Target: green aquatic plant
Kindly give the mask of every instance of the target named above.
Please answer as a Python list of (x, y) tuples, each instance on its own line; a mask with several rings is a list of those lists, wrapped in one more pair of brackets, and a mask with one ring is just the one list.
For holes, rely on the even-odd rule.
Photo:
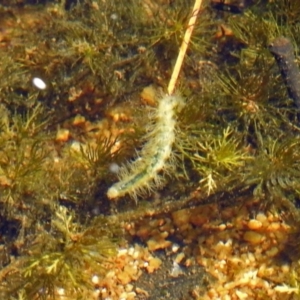
[[(27, 209), (34, 204), (38, 204), (38, 200), (41, 196), (48, 177), (45, 172), (45, 167), (49, 162), (50, 148), (46, 145), (51, 137), (43, 132), (47, 125), (47, 120), (43, 114), (43, 107), (38, 103), (34, 108), (27, 112), (24, 116), (16, 114), (12, 114), (3, 106), (1, 106), (0, 143), (0, 175), (1, 181), (0, 188), (2, 192), (1, 202), (2, 208), (2, 212), (12, 215), (16, 214), (21, 208)], [(38, 178), (44, 177), (45, 180), (42, 184)]]
[[(177, 54), (178, 50), (188, 26), (188, 21), (194, 12), (190, 10), (193, 2), (184, 0), (183, 1), (179, 1), (177, 5), (165, 5), (163, 10), (161, 9), (161, 5), (155, 4), (150, 8), (153, 15), (150, 23), (152, 26), (147, 30), (149, 30), (148, 34), (151, 39), (151, 45), (154, 45), (159, 51), (163, 50), (165, 58), (171, 55), (175, 57)], [(207, 9), (209, 5), (208, 1), (203, 1), (202, 5), (201, 16), (201, 22), (198, 22), (194, 29), (189, 48), (192, 52), (196, 52), (198, 57), (204, 56), (206, 52), (211, 45), (213, 38), (213, 34), (216, 27), (216, 22), (212, 22), (211, 16), (212, 12)]]
[[(267, 48), (269, 41), (279, 33), (293, 32), (296, 47), (299, 41), (297, 36), (296, 9), (291, 1), (271, 1), (266, 5), (258, 3), (240, 15), (214, 13), (206, 0), (194, 30), (181, 73), (179, 89), (186, 102), (184, 109), (167, 123), (161, 117), (164, 129), (174, 126), (175, 143), (169, 161), (170, 167), (164, 179), (168, 185), (161, 192), (161, 205), (155, 206), (146, 195), (143, 199), (147, 206), (136, 206), (125, 198), (121, 212), (108, 216), (92, 217), (95, 212), (105, 213), (112, 211), (106, 195), (107, 188), (116, 181), (115, 174), (110, 172), (111, 163), (126, 164), (143, 146), (143, 136), (151, 122), (147, 109), (136, 101), (141, 90), (150, 83), (166, 89), (173, 64), (191, 16), (192, 0), (182, 0), (158, 5), (152, 1), (118, 1), (82, 0), (65, 10), (62, 2), (49, 5), (31, 28), (25, 21), (13, 33), (10, 41), (1, 40), (1, 102), (6, 106), (0, 109), (0, 164), (1, 218), (21, 221), (15, 244), (19, 256), (0, 271), (0, 296), (23, 299), (43, 298), (54, 299), (61, 288), (69, 299), (90, 298), (92, 289), (91, 275), (102, 276), (110, 266), (110, 258), (115, 255), (116, 241), (122, 234), (118, 229), (121, 222), (134, 222), (146, 215), (167, 213), (186, 204), (190, 192), (200, 188), (203, 192), (200, 201), (214, 197), (218, 200), (218, 194), (236, 191), (254, 192), (264, 206), (267, 202), (278, 205), (278, 199), (294, 200), (299, 195), (299, 152), (297, 112), (287, 94), (274, 60)], [(88, 126), (96, 121), (100, 123), (108, 116), (111, 108), (121, 103), (129, 116), (124, 122), (119, 120), (105, 127)], [(69, 128), (70, 142), (60, 142), (54, 139), (57, 128)], [(47, 84), (46, 90), (35, 90), (30, 81), (37, 73)], [(72, 125), (73, 117), (79, 114), (84, 117), (85, 122), (77, 127)], [(18, 10), (12, 10), (9, 25), (18, 17)], [(217, 27), (222, 26), (224, 36), (218, 38)], [(119, 138), (107, 138), (109, 129)], [(222, 51), (223, 42), (230, 48), (226, 53)], [(292, 23), (287, 19), (294, 12)], [(227, 59), (227, 54), (235, 60)]]
[(122, 148), (117, 146), (121, 143), (121, 136), (119, 139), (110, 137), (106, 138), (102, 138), (100, 137), (94, 141), (86, 144), (75, 144), (71, 145), (70, 154), (72, 158), (85, 168), (91, 172), (91, 176), (98, 178), (105, 177), (109, 171), (109, 165), (114, 161), (118, 161), (117, 157), (122, 152)]
[(270, 14), (269, 19), (265, 17), (267, 15), (263, 9), (259, 12), (247, 11), (245, 14), (232, 16), (229, 17), (228, 22), (233, 32), (235, 38), (236, 38), (245, 45), (247, 46), (246, 51), (250, 54), (249, 50), (255, 51), (257, 55), (269, 44), (270, 35), (272, 36), (278, 34), (279, 29), (277, 24), (271, 19), (274, 15)]
[(216, 84), (218, 89), (221, 94), (220, 108), (219, 109), (225, 122), (237, 122), (236, 126), (246, 134), (250, 134), (252, 130), (269, 131), (271, 127), (275, 131), (280, 131), (280, 126), (285, 123), (288, 125), (289, 121), (286, 117), (286, 112), (293, 109), (287, 105), (292, 103), (284, 98), (285, 92), (284, 88), (278, 88), (278, 82), (274, 79), (272, 69), (268, 58), (269, 54), (265, 53), (263, 56), (259, 57), (252, 63), (242, 59), (238, 65), (226, 70), (217, 76)]
[(68, 201), (78, 203), (82, 202), (83, 197), (87, 203), (89, 200), (94, 201), (95, 195), (100, 193), (107, 183), (109, 178), (112, 177), (111, 166), (112, 164), (117, 165), (125, 159), (132, 150), (132, 145), (130, 145), (130, 138), (125, 134), (116, 138), (110, 137), (106, 138), (101, 136), (94, 139), (87, 139), (84, 143), (75, 142), (71, 143), (64, 149), (63, 162), (64, 167), (60, 169), (58, 182), (61, 182), (60, 191)]
[(65, 297), (76, 299), (80, 297), (90, 298), (93, 293), (93, 288), (92, 277), (97, 275), (100, 279), (111, 265), (110, 258), (116, 255), (116, 230), (112, 230), (112, 225), (109, 226), (105, 225), (105, 218), (101, 222), (99, 218), (97, 224), (92, 224), (87, 227), (80, 226), (76, 220), (74, 213), (62, 206), (56, 206), (55, 213), (51, 221), (51, 230), (47, 231), (41, 230), (33, 241), (27, 241), (28, 245), (22, 250), (23, 258), (13, 263), (5, 269), (1, 270), (1, 277), (5, 279), (5, 283), (2, 279), (0, 286), (0, 294), (4, 300), (22, 294), (25, 299), (56, 299), (62, 291)]
[(299, 194), (299, 185), (300, 167), (299, 163), (300, 153), (300, 141), (298, 137), (280, 137), (276, 139), (273, 139), (269, 137), (260, 137), (259, 142), (259, 149), (251, 163), (245, 167), (245, 173), (243, 181), (245, 185), (252, 186), (254, 187), (254, 194), (258, 196), (269, 195), (276, 197), (286, 197), (292, 195), (295, 197)]
[(296, 2), (295, 2), (291, 0), (285, 0), (281, 1), (279, 0), (275, 0), (270, 3), (269, 6), (276, 14), (277, 21), (281, 24), (285, 26), (289, 26), (292, 31), (297, 31), (299, 26), (298, 23), (300, 16), (300, 9)]
[(201, 178), (200, 182), (200, 186), (202, 186), (208, 195), (212, 194), (218, 190), (223, 190), (226, 185), (228, 191), (231, 185), (233, 187), (238, 185), (237, 181), (239, 180), (238, 176), (234, 175), (240, 173), (245, 164), (250, 158), (249, 154), (246, 151), (246, 149), (242, 149), (239, 139), (236, 138), (233, 130), (228, 127), (220, 135), (207, 137), (201, 141), (199, 140), (196, 144), (194, 155), (190, 157), (194, 168), (199, 174)]

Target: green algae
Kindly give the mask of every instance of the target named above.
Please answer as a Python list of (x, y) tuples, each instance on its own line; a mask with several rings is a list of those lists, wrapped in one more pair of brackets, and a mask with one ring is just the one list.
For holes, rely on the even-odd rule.
[[(74, 3), (66, 11), (63, 0), (44, 6), (24, 8), (22, 17), (13, 6), (1, 9), (3, 29), (13, 22), (14, 28), (1, 42), (0, 121), (0, 163), (1, 219), (17, 221), (18, 229), (8, 245), (9, 253), (16, 251), (19, 257), (7, 264), (1, 271), (0, 296), (9, 299), (54, 298), (57, 287), (63, 288), (69, 297), (88, 295), (92, 288), (90, 280), (81, 270), (91, 266), (91, 273), (102, 276), (109, 267), (109, 257), (114, 257), (119, 242), (124, 236), (120, 229), (122, 221), (134, 221), (153, 210), (153, 214), (170, 211), (185, 206), (188, 193), (199, 188), (207, 195), (213, 196), (219, 193), (242, 191), (259, 198), (262, 206), (280, 207), (282, 199), (289, 200), (291, 210), (300, 190), (299, 152), (300, 154), (298, 111), (289, 97), (275, 62), (268, 50), (269, 42), (279, 35), (289, 35), (297, 51), (299, 43), (299, 9), (293, 6), (293, 1), (273, 1), (266, 4), (257, 3), (238, 15), (213, 10), (207, 1), (194, 32), (180, 79), (179, 88), (187, 103), (179, 117), (178, 132), (179, 141), (174, 150), (176, 174), (167, 174), (167, 185), (162, 195), (171, 200), (166, 206), (152, 207), (150, 197), (133, 208), (129, 199), (123, 200), (119, 215), (110, 215), (111, 205), (105, 195), (108, 188), (116, 179), (108, 170), (112, 163), (124, 163), (134, 157), (136, 148), (141, 147), (140, 138), (147, 125), (148, 118), (141, 119), (142, 104), (139, 109), (132, 108), (134, 133), (122, 135), (119, 139), (102, 136), (92, 140), (84, 130), (74, 129), (75, 140), (80, 141), (78, 151), (71, 143), (63, 145), (55, 140), (56, 129), (79, 114), (91, 122), (105, 119), (108, 110), (118, 104), (130, 105), (144, 87), (153, 83), (165, 89), (190, 16), (192, 1), (183, 1), (146, 8), (141, 1), (85, 1)], [(45, 91), (37, 90), (30, 81), (36, 76), (43, 78), (48, 86)], [(221, 25), (232, 29), (230, 34), (216, 37)], [(94, 217), (93, 213), (95, 206), (103, 216)], [(28, 12), (41, 13), (43, 18), (31, 16)], [(122, 146), (117, 151), (113, 150), (119, 142)], [(123, 206), (130, 208), (129, 212), (122, 212)], [(19, 16), (22, 24), (14, 22)], [(176, 196), (183, 201), (176, 203)]]

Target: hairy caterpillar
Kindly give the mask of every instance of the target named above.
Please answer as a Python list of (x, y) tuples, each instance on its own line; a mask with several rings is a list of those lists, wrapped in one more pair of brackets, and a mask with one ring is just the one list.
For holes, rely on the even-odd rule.
[(175, 95), (166, 95), (160, 100), (153, 116), (153, 122), (146, 136), (147, 141), (139, 154), (139, 157), (127, 166), (122, 166), (119, 175), (120, 181), (111, 186), (107, 192), (108, 199), (115, 199), (125, 195), (125, 194), (129, 194), (136, 199), (138, 194), (139, 194), (145, 190), (151, 190), (153, 184), (157, 187), (162, 185), (163, 179), (159, 172), (168, 170), (172, 165), (168, 162), (172, 156), (172, 149), (175, 139), (176, 114), (184, 105), (182, 97)]

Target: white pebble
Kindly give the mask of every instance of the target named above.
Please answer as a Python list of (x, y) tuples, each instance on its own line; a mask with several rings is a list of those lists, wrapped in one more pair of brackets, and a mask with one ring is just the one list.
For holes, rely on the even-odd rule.
[(41, 90), (47, 89), (45, 88), (47, 87), (45, 82), (41, 79), (37, 77), (34, 77), (32, 81), (35, 87), (36, 87)]

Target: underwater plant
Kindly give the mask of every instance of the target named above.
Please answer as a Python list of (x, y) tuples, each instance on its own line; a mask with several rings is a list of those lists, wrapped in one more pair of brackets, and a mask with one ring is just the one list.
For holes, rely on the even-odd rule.
[[(21, 209), (29, 209), (30, 206), (38, 203), (38, 198), (42, 197), (44, 187), (47, 183), (47, 177), (42, 165), (46, 166), (49, 162), (50, 149), (46, 146), (52, 136), (43, 132), (47, 125), (47, 119), (43, 118), (43, 107), (39, 104), (24, 115), (25, 116), (10, 113), (4, 106), (1, 106), (1, 110), (0, 141), (1, 145), (0, 150), (1, 154), (0, 165), (1, 187), (2, 194), (1, 199), (2, 213), (9, 215), (14, 215)], [(41, 176), (46, 180), (43, 183), (38, 180)]]
[(293, 198), (297, 197), (299, 190), (299, 175), (300, 177), (299, 161), (300, 149), (299, 138), (287, 136), (285, 137), (280, 137), (277, 139), (273, 139), (269, 137), (261, 138), (259, 139), (260, 145), (259, 150), (252, 161), (251, 165), (246, 166), (244, 181), (244, 184), (254, 186), (254, 194), (257, 196), (261, 196), (267, 194), (277, 198), (284, 197), (290, 198), (293, 194)]
[(238, 186), (240, 179), (240, 175), (234, 176), (232, 174), (238, 174), (242, 172), (245, 165), (248, 160), (252, 160), (250, 155), (247, 153), (246, 149), (242, 149), (239, 140), (234, 133), (232, 129), (228, 127), (221, 133), (217, 139), (215, 136), (207, 137), (205, 140), (196, 142), (198, 147), (191, 159), (193, 166), (201, 177), (200, 184), (204, 189), (208, 195), (214, 193), (218, 190), (224, 190), (225, 188), (229, 191), (231, 186)]
[[(12, 239), (7, 233), (3, 240), (9, 255), (15, 256), (15, 260), (9, 260), (1, 270), (0, 296), (5, 300), (10, 296), (17, 299), (55, 299), (60, 291), (69, 299), (89, 298), (93, 290), (91, 275), (102, 276), (110, 266), (110, 259), (116, 255), (117, 242), (124, 237), (120, 228), (125, 221), (133, 223), (143, 217), (169, 213), (186, 205), (193, 190), (202, 192), (190, 205), (198, 205), (201, 201), (214, 198), (219, 201), (218, 194), (243, 191), (258, 198), (263, 206), (272, 205), (276, 208), (282, 198), (294, 204), (299, 193), (299, 134), (298, 113), (283, 84), (275, 61), (268, 49), (269, 42), (280, 34), (290, 35), (296, 54), (299, 41), (298, 11), (292, 2), (279, 0), (256, 3), (244, 9), (238, 15), (213, 10), (209, 1), (203, 1), (202, 11), (192, 10), (193, 0), (167, 1), (118, 1), (82, 0), (65, 7), (65, 0), (37, 7), (38, 14), (25, 9), (21, 17), (14, 8), (5, 9), (1, 7), (4, 28), (16, 26), (10, 37), (0, 37), (1, 69), (0, 96), (0, 193), (1, 219), (17, 221), (20, 228)], [(151, 111), (139, 101), (140, 90), (152, 83), (165, 92)], [(126, 198), (126, 194), (139, 195), (140, 188), (152, 191), (165, 186), (157, 192), (161, 202), (158, 206), (145, 194), (136, 205)], [(171, 85), (169, 80), (181, 42), (184, 61)], [(121, 170), (121, 181), (114, 184), (116, 177), (111, 164), (130, 166)], [(36, 90), (31, 78), (42, 78), (47, 87), (43, 90)], [(68, 133), (63, 141), (54, 137), (60, 128)], [(182, 42), (185, 33), (194, 29), (189, 41)], [(107, 200), (125, 196), (119, 203)], [(200, 20), (190, 25), (190, 18)], [(122, 113), (114, 112), (116, 106)], [(75, 125), (77, 116), (81, 121)]]
[(94, 276), (102, 276), (110, 265), (109, 259), (116, 254), (116, 237), (114, 237), (111, 230), (101, 224), (98, 217), (98, 223), (92, 225), (87, 228), (82, 228), (74, 219), (74, 213), (62, 206), (57, 206), (51, 222), (51, 231), (40, 230), (37, 236), (25, 246), (22, 252), (23, 258), (11, 264), (6, 272), (1, 274), (2, 280), (0, 286), (0, 295), (4, 296), (17, 297), (23, 295), (27, 299), (49, 299), (49, 297), (55, 299), (62, 293), (69, 299), (73, 297), (92, 297), (93, 289), (93, 285), (91, 279)]

